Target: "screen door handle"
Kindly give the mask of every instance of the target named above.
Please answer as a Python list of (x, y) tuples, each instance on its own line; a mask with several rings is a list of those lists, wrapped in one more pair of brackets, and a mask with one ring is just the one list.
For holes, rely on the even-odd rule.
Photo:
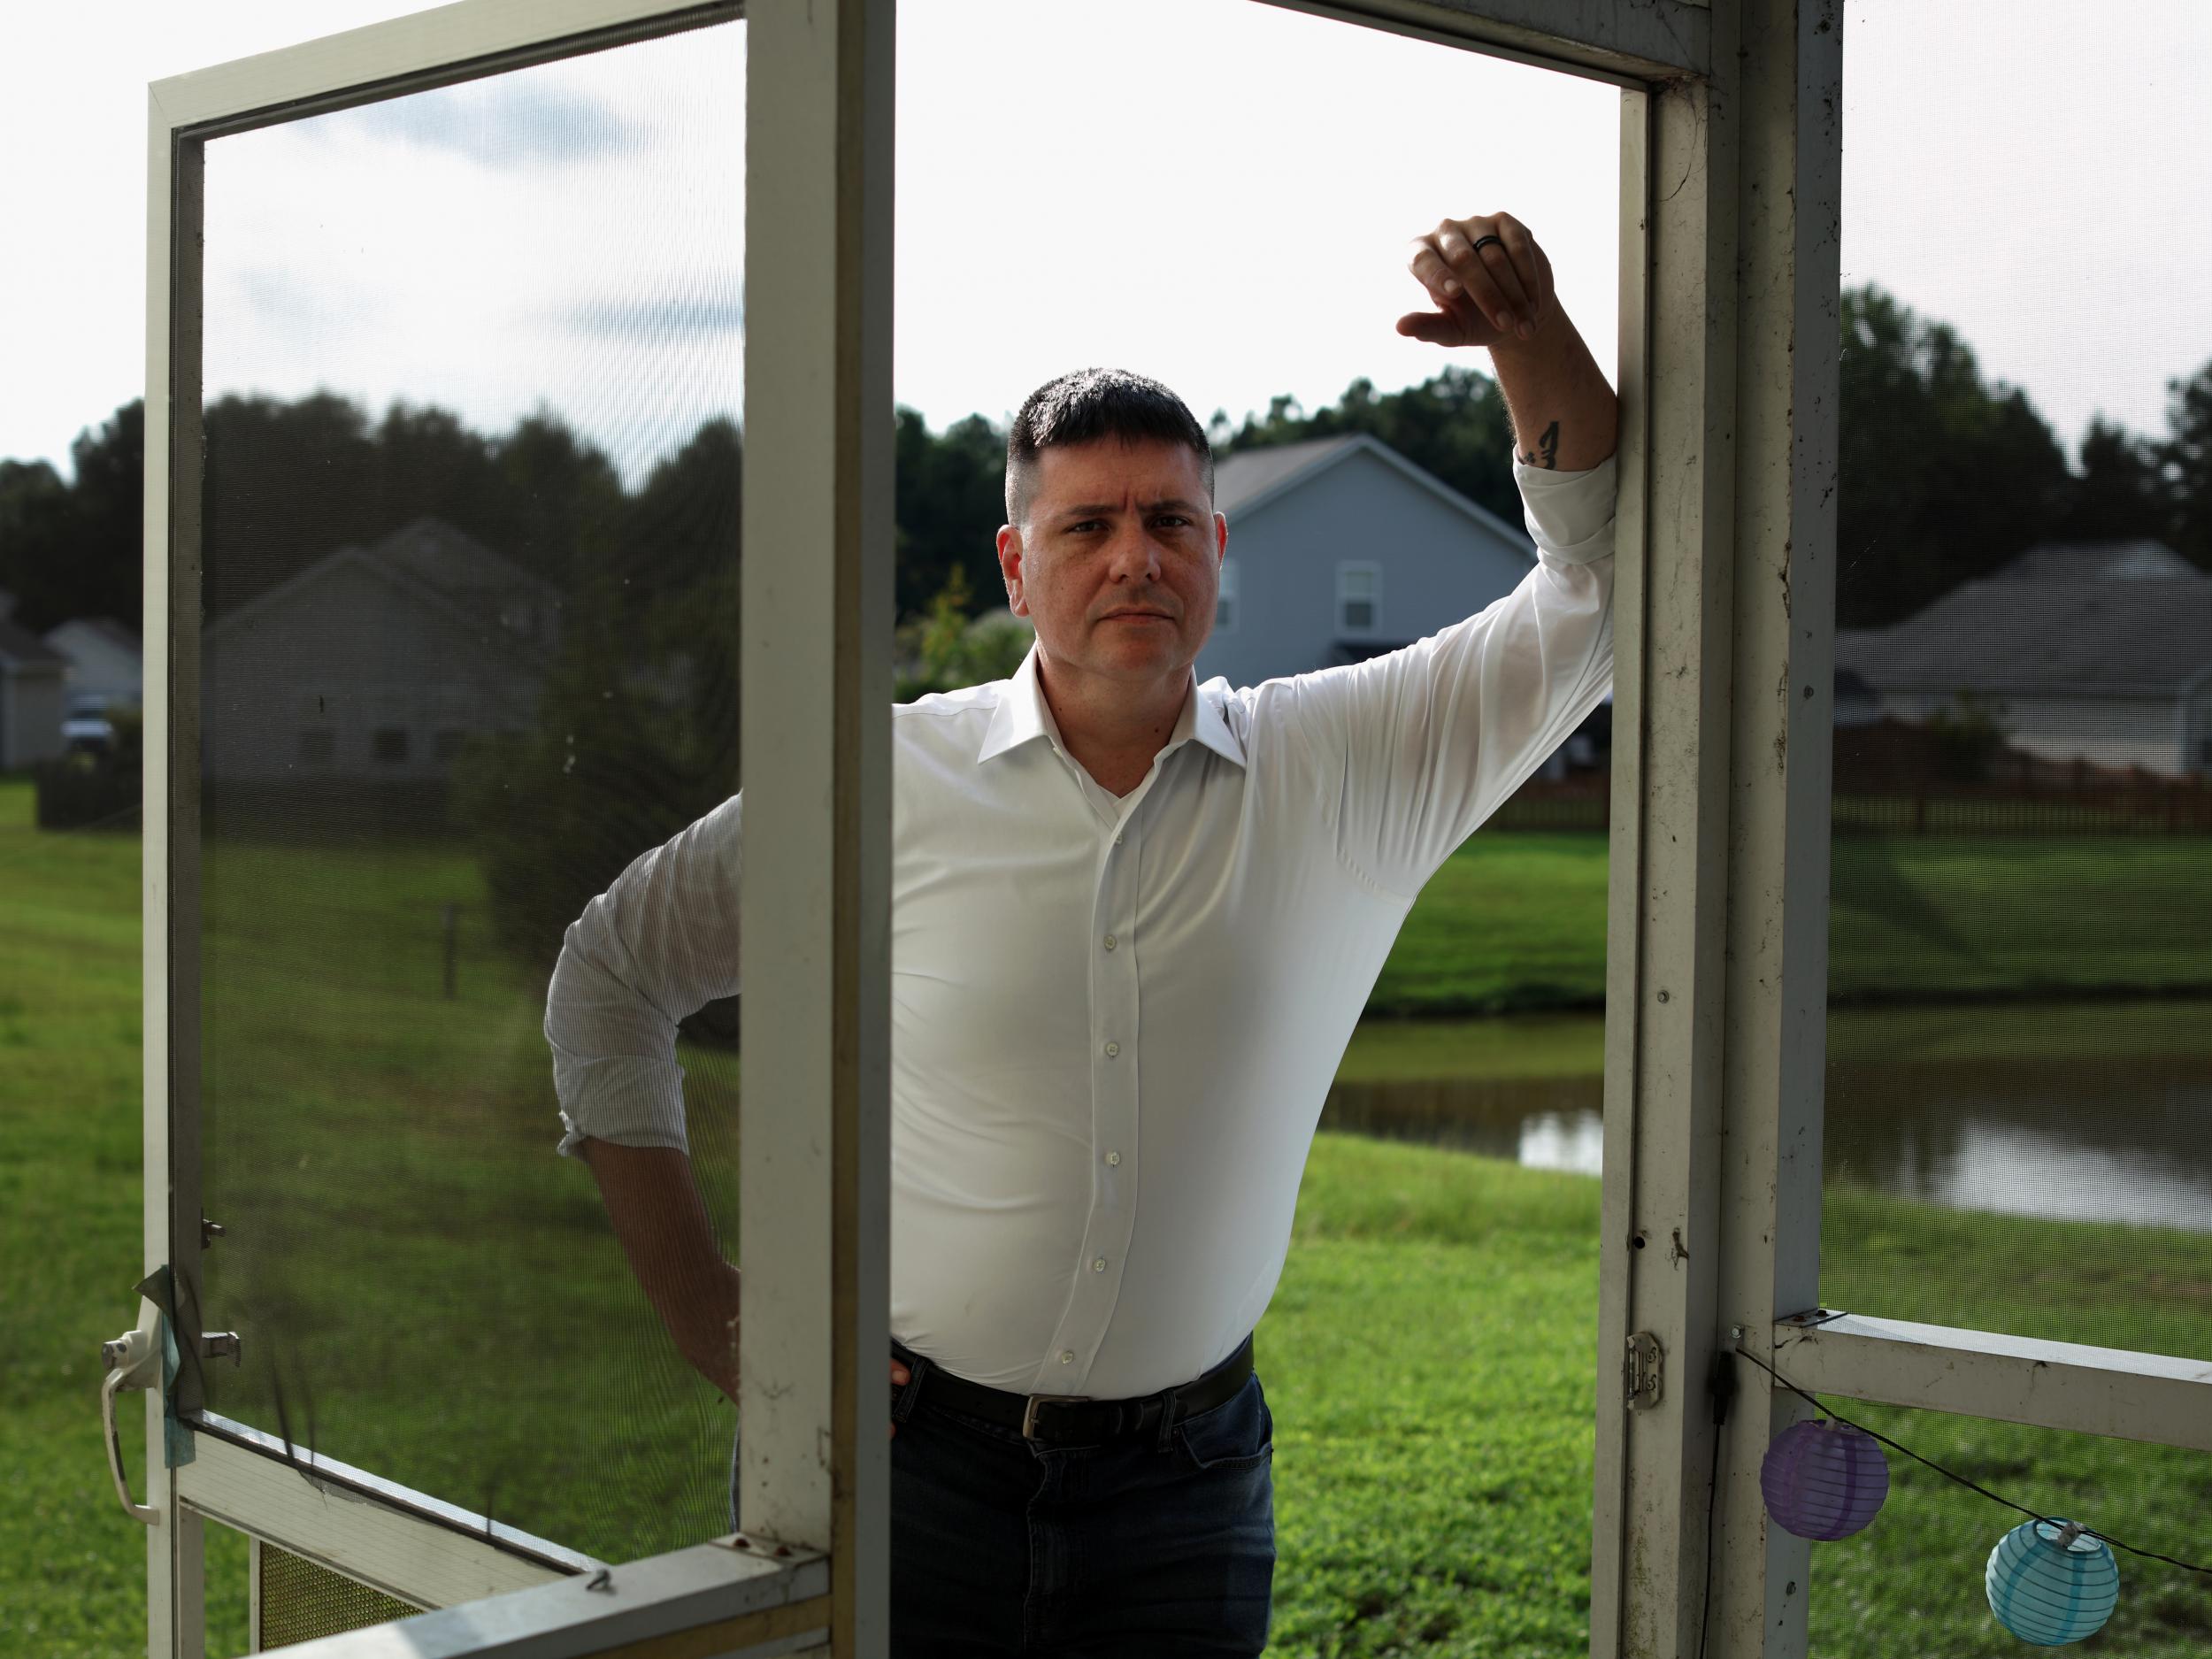
[(142, 1524), (158, 1525), (161, 1510), (134, 1502), (129, 1493), (122, 1460), (114, 1402), (118, 1389), (143, 1389), (153, 1385), (160, 1374), (160, 1354), (155, 1325), (158, 1311), (150, 1302), (144, 1303), (140, 1326), (102, 1346), (102, 1362), (108, 1371), (101, 1390), (103, 1428), (110, 1469), (119, 1499), (127, 1513)]

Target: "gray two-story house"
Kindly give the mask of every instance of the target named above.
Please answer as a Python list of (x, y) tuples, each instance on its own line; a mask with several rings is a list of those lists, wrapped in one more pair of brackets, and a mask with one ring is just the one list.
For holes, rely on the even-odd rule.
[(1214, 503), (1230, 524), (1215, 630), (1194, 665), (1200, 681), (1221, 675), (1235, 687), (1361, 659), (1412, 642), (1480, 611), (1517, 586), (1535, 563), (1534, 547), (1523, 528), (1485, 509), (1370, 434), (1353, 434), (1240, 453), (1217, 465)]

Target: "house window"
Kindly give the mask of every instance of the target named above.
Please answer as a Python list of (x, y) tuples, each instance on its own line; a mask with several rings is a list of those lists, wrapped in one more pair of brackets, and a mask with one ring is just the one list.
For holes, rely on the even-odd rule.
[(1337, 571), (1338, 632), (1347, 635), (1373, 634), (1379, 626), (1381, 569), (1375, 562), (1340, 562)]
[(408, 733), (405, 727), (380, 727), (374, 732), (373, 739), (373, 756), (378, 763), (404, 763), (408, 753)]
[(335, 746), (335, 732), (328, 726), (302, 728), (298, 733), (298, 763), (303, 765), (328, 765), (334, 760)]
[(1218, 592), (1214, 631), (1220, 634), (1233, 631), (1236, 624), (1239, 589), (1237, 561), (1224, 558), (1220, 566)]

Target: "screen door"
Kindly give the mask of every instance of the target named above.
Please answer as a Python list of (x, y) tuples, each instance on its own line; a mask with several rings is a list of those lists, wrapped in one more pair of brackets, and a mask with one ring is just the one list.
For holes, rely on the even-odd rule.
[[(240, 1446), (513, 1556), (478, 1593), (660, 1554), (731, 1532), (734, 1404), (681, 1358), (626, 1261), (585, 1164), (566, 1155), (545, 1027), (549, 981), (570, 926), (624, 869), (737, 791), (746, 25), (718, 21), (207, 138), (202, 173), (197, 477), (177, 476), (177, 545), (198, 545), (197, 569), (174, 569), (171, 1131), (178, 1201), (205, 1217), (198, 1261), (177, 1263), (182, 1410), (210, 1463)], [(321, 1634), (440, 1602), (446, 1581), (328, 1541), (326, 1527), (298, 1555), (262, 1553), (244, 1596), (244, 1553), (216, 1535), (208, 1593), (211, 1652)], [(684, 1018), (678, 1043), (693, 1167), (726, 1256), (737, 1261), (736, 1010), (732, 998)], [(335, 1563), (382, 1597), (332, 1596), (297, 1561)], [(288, 1538), (276, 1518), (228, 1515), (273, 1550)]]

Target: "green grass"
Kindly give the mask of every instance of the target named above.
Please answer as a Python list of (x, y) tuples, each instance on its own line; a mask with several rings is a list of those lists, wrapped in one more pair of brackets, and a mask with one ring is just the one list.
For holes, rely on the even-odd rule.
[[(1840, 1002), (2162, 994), (2202, 995), (2212, 989), (2212, 837), (2032, 836), (1847, 836), (1834, 842), (1830, 937), (1831, 998)], [(1601, 1006), (1603, 997), (1608, 847), (1602, 835), (1488, 833), (1476, 834), (1433, 876), (1413, 906), (1368, 1007), (1373, 1016), (1438, 1016)]]
[[(1881, 1061), (1894, 1064), (1934, 1062), (2078, 1060), (2086, 1051), (2139, 1060), (2212, 1056), (2212, 1007), (2201, 999), (2150, 1000), (2070, 1005), (2060, 1018), (2049, 1004), (1838, 1008), (1830, 1012), (1826, 1031), (1829, 1058), (1836, 1062)], [(1595, 1012), (1559, 1012), (1413, 1020), (1371, 1019), (1357, 1026), (1336, 1074), (1340, 1081), (1364, 1083), (1438, 1079), (1524, 1080), (1595, 1077), (1602, 1073), (1604, 1025)], [(2093, 1030), (2074, 1017), (2093, 1010)]]
[(1601, 833), (1499, 833), (1475, 834), (1434, 874), (1415, 902), (1369, 1001), (1370, 1014), (1434, 1016), (1599, 1006), (1603, 999), (1607, 893), (1607, 842)]
[[(211, 1210), (257, 1248), (210, 1253), (210, 1293), (257, 1359), (280, 1348), (296, 1373), (288, 1407), (329, 1452), (583, 1547), (692, 1540), (717, 1528), (728, 1421), (709, 1389), (674, 1361), (625, 1270), (582, 1168), (551, 1156), (557, 1125), (531, 987), (505, 974), (465, 907), (459, 999), (439, 986), (436, 904), (472, 895), (467, 867), (426, 853), (319, 856), (234, 851), (210, 881), (211, 1028), (257, 1065), (210, 1068)], [(1571, 1655), (1585, 1651), (1597, 1269), (1597, 1182), (1431, 1148), (1322, 1135), (1306, 1168), (1289, 1262), (1256, 1342), (1279, 1438), (1276, 1653)], [(13, 1501), (0, 1509), (0, 1651), (69, 1659), (142, 1651), (144, 1536), (114, 1505), (97, 1432), (97, 1344), (133, 1322), (140, 1257), (139, 873), (136, 839), (35, 835), (24, 787), (0, 784), (0, 1459)], [(1827, 1202), (1860, 1246), (1823, 1286), (1832, 1303), (1898, 1307), (1934, 1273), (1957, 1276), (1973, 1317), (2001, 1329), (2055, 1319), (2080, 1340), (2212, 1355), (2212, 1237), (1951, 1216), (1842, 1189)], [(1890, 1504), (1869, 1532), (1814, 1555), (1814, 1652), (1830, 1655), (2013, 1653), (1980, 1601), (1979, 1567), (2007, 1513), (1918, 1470), (1900, 1467)], [(2205, 1559), (2212, 1460), (2156, 1448), (1846, 1407), (2003, 1492), (2173, 1555)], [(2212, 1647), (2212, 1594), (2178, 1572), (2124, 1558), (2122, 1608), (2101, 1646), (2169, 1659)], [(734, 1245), (734, 1066), (692, 1053), (689, 1094), (710, 1203)], [(1475, 1051), (1502, 1075), (1564, 1075), (1586, 1068), (1593, 1020), (1493, 1030)], [(211, 1652), (244, 1649), (244, 1547), (236, 1534), (210, 1527)], [(1363, 1031), (1346, 1064), (1403, 1077), (1444, 1063), (1441, 1026)], [(266, 1421), (273, 1376), (250, 1364), (211, 1379), (239, 1415)], [(2170, 1010), (2120, 1009), (2147, 1043), (2190, 1044), (2194, 1027)], [(1937, 1053), (1970, 1039), (1924, 1010), (1910, 1041)], [(134, 1492), (145, 1492), (136, 1432), (126, 1433)], [(293, 926), (272, 927), (267, 901), (280, 890)]]
[[(1325, 1134), (1308, 1164), (1285, 1278), (1256, 1336), (1256, 1356), (1276, 1419), (1279, 1551), (1273, 1650), (1286, 1654), (1568, 1655), (1586, 1651), (1596, 1305), (1598, 1183), (1450, 1152)], [(1966, 1311), (1994, 1330), (2055, 1314), (2084, 1340), (2124, 1348), (2180, 1332), (2190, 1353), (2212, 1356), (2212, 1236), (1945, 1215), (1847, 1190), (1827, 1202), (1851, 1233), (1876, 1240), (1824, 1298), (1863, 1308), (1901, 1304), (1931, 1271), (1956, 1271), (1982, 1289)], [(2016, 1517), (1894, 1455), (1893, 1495), (1874, 1525), (1852, 1540), (1814, 1547), (1810, 1649), (1825, 1659), (1892, 1659), (1898, 1653), (1996, 1659), (2019, 1647), (1990, 1617), (1980, 1585), (1983, 1559)], [(2087, 1521), (2127, 1541), (2201, 1563), (2212, 1555), (2212, 1457), (2166, 1448), (1839, 1402), (1837, 1409), (2016, 1501)], [(2173, 1569), (2125, 1556), (2121, 1605), (2098, 1647), (2162, 1659), (2200, 1655), (2212, 1646), (2212, 1586)], [(2114, 1288), (2137, 1284), (2145, 1260), (2157, 1261), (2170, 1308), (2155, 1313)], [(2008, 1281), (1992, 1264), (2032, 1263)]]

